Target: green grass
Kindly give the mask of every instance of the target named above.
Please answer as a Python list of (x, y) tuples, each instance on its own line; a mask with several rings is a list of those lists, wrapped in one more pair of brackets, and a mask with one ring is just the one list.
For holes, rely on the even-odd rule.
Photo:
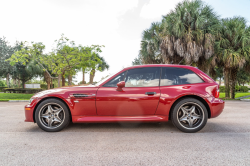
[(11, 93), (0, 93), (0, 101), (16, 100), (28, 100), (35, 94), (25, 94)]
[[(237, 92), (235, 96), (235, 98), (246, 96), (250, 95), (250, 93), (248, 92)], [(220, 98), (225, 98), (225, 93), (220, 93), (220, 97), (219, 95)]]

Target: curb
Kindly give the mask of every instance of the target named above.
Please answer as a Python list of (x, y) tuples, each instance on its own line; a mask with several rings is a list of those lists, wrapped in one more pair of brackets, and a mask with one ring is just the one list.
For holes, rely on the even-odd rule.
[(249, 98), (250, 96), (249, 94), (248, 96), (246, 96), (235, 98), (236, 99), (240, 99)]
[(29, 100), (10, 100), (7, 102), (29, 102)]
[(250, 102), (250, 99), (239, 99), (242, 101)]

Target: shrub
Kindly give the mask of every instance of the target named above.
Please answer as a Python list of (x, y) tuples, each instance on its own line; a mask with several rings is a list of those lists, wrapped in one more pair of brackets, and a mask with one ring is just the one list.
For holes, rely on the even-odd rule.
[(2, 92), (4, 88), (8, 88), (6, 87), (1, 87), (0, 85), (0, 92)]
[(248, 92), (248, 87), (246, 86), (241, 86), (240, 88), (240, 92)]
[(47, 89), (47, 84), (40, 84), (41, 88), (43, 89)]
[(240, 86), (236, 85), (235, 87), (235, 91), (240, 91)]
[(219, 88), (220, 92), (225, 92), (225, 86), (220, 86)]
[(6, 85), (5, 81), (0, 80), (0, 87), (5, 87)]

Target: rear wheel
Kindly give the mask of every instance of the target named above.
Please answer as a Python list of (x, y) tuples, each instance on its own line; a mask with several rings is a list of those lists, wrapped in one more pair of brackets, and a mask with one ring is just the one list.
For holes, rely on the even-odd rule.
[(191, 133), (196, 132), (202, 129), (206, 124), (208, 117), (207, 109), (206, 108), (203, 103), (196, 99), (192, 98), (186, 98), (182, 100), (181, 100), (175, 105), (171, 114), (172, 123), (180, 130), (184, 132)]
[(45, 131), (52, 132), (56, 132), (61, 130), (67, 126), (69, 124), (70, 120), (70, 116), (69, 111), (66, 105), (61, 101), (57, 99), (47, 99), (40, 103), (37, 108), (35, 114), (35, 119), (39, 127)]

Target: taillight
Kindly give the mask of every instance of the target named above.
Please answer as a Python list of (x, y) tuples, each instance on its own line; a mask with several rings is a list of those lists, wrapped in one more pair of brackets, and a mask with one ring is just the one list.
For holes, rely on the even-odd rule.
[(219, 88), (218, 86), (214, 93), (214, 97), (217, 98), (219, 98), (219, 92), (220, 94)]

